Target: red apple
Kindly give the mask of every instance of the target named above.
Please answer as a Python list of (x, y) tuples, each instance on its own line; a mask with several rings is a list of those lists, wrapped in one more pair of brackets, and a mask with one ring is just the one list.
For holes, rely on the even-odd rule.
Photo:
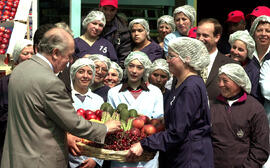
[(2, 38), (0, 35), (0, 43), (2, 43), (3, 36)]
[(137, 118), (133, 120), (132, 125), (133, 128), (138, 128), (139, 129), (143, 128), (144, 124), (144, 120), (141, 119), (141, 118)]
[(91, 120), (92, 119), (97, 120), (97, 116), (93, 113), (89, 115), (85, 115), (85, 119), (87, 120)]
[(17, 9), (16, 8), (11, 8), (11, 12), (15, 12), (15, 14)]
[(141, 115), (138, 117), (144, 121), (144, 125), (145, 124), (149, 123), (150, 120), (148, 116), (142, 115)]
[(11, 11), (10, 14), (11, 17), (14, 17), (16, 13), (17, 12)]
[(5, 31), (5, 27), (1, 26), (0, 28), (0, 32), (4, 32)]
[(88, 120), (90, 120), (86, 118), (90, 118), (88, 117), (93, 114), (95, 115), (95, 112), (94, 112), (90, 110), (85, 110), (84, 114), (84, 118)]
[(5, 11), (10, 11), (11, 9), (11, 7), (10, 6), (6, 6), (4, 7)]
[(144, 126), (143, 129), (144, 133), (147, 135), (151, 135), (157, 132), (156, 128), (152, 125), (150, 124), (148, 124)]
[(9, 40), (8, 39), (3, 37), (2, 42), (2, 43), (7, 44), (9, 43)]
[(84, 116), (85, 110), (81, 108), (80, 107), (77, 111), (77, 114), (81, 116)]
[(96, 110), (95, 113), (97, 116), (97, 117), (101, 118), (102, 116), (102, 112), (104, 111), (100, 110)]
[(6, 33), (4, 33), (2, 37), (5, 38), (9, 39), (10, 37), (10, 35)]
[(2, 37), (4, 33), (5, 32), (1, 32), (0, 30), (0, 37)]
[(140, 130), (137, 128), (131, 128), (130, 131), (131, 134), (139, 137), (140, 135)]
[(2, 49), (6, 49), (7, 48), (7, 44), (1, 44), (0, 47)]
[(12, 7), (13, 6), (13, 2), (7, 2), (6, 5)]
[(0, 54), (5, 54), (5, 50), (4, 49), (0, 49)]
[(4, 32), (5, 33), (7, 34), (11, 34), (12, 31), (9, 29), (5, 29)]
[(13, 7), (16, 8), (17, 8), (19, 3), (15, 3), (14, 1)]

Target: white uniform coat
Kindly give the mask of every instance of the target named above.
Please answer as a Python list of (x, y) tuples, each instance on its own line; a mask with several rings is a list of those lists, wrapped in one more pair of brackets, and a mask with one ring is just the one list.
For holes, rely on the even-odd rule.
[[(100, 109), (100, 107), (104, 102), (102, 97), (92, 92), (90, 88), (87, 93), (83, 95), (87, 96), (83, 102), (74, 94), (80, 94), (80, 93), (73, 89), (72, 92), (72, 98), (74, 102), (73, 105), (76, 111), (77, 110), (80, 108), (82, 108), (85, 110), (90, 110), (94, 111)], [(69, 153), (69, 163), (71, 168), (75, 168), (82, 164), (84, 160), (88, 159), (90, 157), (84, 156), (74, 156)], [(93, 159), (101, 166), (102, 166), (103, 162), (103, 160), (92, 158)]]
[[(115, 108), (121, 103), (124, 103), (128, 105), (128, 109), (135, 109), (140, 114), (146, 115), (147, 116), (151, 119), (152, 118), (158, 118), (163, 117), (164, 112), (163, 103), (163, 97), (162, 93), (159, 88), (151, 84), (147, 86), (149, 90), (150, 91), (147, 91), (143, 90), (141, 94), (135, 99), (132, 94), (128, 90), (120, 92), (119, 93), (120, 88), (121, 90), (122, 84), (120, 84), (110, 89), (108, 93), (108, 103), (110, 103), (114, 109)], [(157, 153), (154, 159), (147, 162), (128, 163), (124, 163), (113, 161), (111, 162), (111, 166), (112, 168), (121, 167), (136, 167), (153, 168), (157, 168), (158, 166), (158, 153)]]

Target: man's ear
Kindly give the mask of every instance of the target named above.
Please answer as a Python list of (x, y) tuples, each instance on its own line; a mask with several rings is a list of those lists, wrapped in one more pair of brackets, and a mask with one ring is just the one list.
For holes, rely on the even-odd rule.
[(217, 44), (219, 40), (220, 40), (221, 36), (221, 35), (222, 34), (218, 34), (215, 36), (215, 40)]
[(52, 57), (53, 60), (57, 60), (59, 56), (59, 49), (55, 48), (54, 48), (51, 53)]

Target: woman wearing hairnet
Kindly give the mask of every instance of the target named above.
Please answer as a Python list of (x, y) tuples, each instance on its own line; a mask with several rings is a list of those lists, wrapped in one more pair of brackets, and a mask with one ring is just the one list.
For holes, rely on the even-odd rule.
[(214, 151), (214, 158), (215, 168), (244, 167), (261, 168), (268, 158), (269, 152), (269, 131), (268, 122), (264, 108), (256, 99), (249, 95), (251, 91), (251, 83), (243, 67), (237, 64), (232, 63), (230, 64), (225, 64), (219, 68), (219, 76), (218, 85), (221, 93), (215, 101), (211, 102), (210, 106), (211, 108), (212, 140)]
[(171, 40), (175, 38), (184, 36), (188, 36), (189, 32), (190, 29), (194, 26), (196, 18), (196, 12), (195, 8), (189, 5), (185, 5), (176, 8), (173, 13), (174, 20), (176, 27), (176, 31), (173, 32), (167, 35), (164, 39), (164, 50), (166, 55), (168, 51), (168, 44), (170, 41)]
[[(142, 52), (138, 51), (134, 51), (129, 54), (125, 60), (124, 64), (125, 68), (125, 78), (123, 81), (123, 83), (110, 89), (108, 93), (108, 101), (115, 109), (120, 103), (124, 103), (128, 105), (128, 109), (135, 109), (140, 114), (146, 115), (150, 118), (158, 118), (163, 117), (163, 97), (160, 89), (155, 86), (151, 84), (147, 83), (148, 76), (148, 72), (151, 65), (151, 62), (146, 54)], [(158, 153), (154, 158), (154, 159), (147, 162), (127, 163), (121, 163), (116, 161), (112, 161), (111, 166), (112, 168), (121, 167), (135, 167), (154, 168), (158, 168)]]
[(164, 47), (164, 39), (166, 35), (175, 31), (175, 27), (174, 18), (172, 16), (168, 15), (164, 15), (160, 17), (157, 21), (157, 26), (158, 36), (153, 40), (156, 41), (163, 49)]
[[(72, 65), (70, 69), (70, 75), (72, 91), (73, 106), (77, 110), (81, 108), (85, 110), (89, 110), (93, 111), (98, 110), (104, 101), (103, 100), (100, 96), (92, 92), (90, 88), (89, 87), (93, 84), (95, 76), (95, 63), (91, 60), (87, 58), (80, 58), (75, 61)], [(83, 167), (88, 167), (90, 166), (95, 167), (96, 163), (97, 164), (101, 167), (103, 163), (103, 161), (95, 158), (90, 158), (86, 156), (75, 156), (77, 152), (73, 150), (75, 149), (70, 148), (69, 161), (70, 168), (75, 168), (85, 166)], [(81, 139), (73, 136), (74, 135), (68, 134), (67, 136), (68, 140), (68, 144), (69, 144), (76, 139), (80, 140)]]
[(110, 70), (111, 63), (110, 59), (102, 55), (97, 54), (89, 55), (88, 54), (83, 57), (91, 59), (95, 64), (95, 75), (94, 82), (90, 87), (93, 93), (95, 93), (103, 98), (104, 102), (107, 102), (107, 98), (108, 92), (110, 88), (109, 86), (104, 85), (104, 80), (108, 73), (109, 68)]
[(122, 81), (123, 75), (123, 69), (115, 62), (111, 62), (111, 66), (109, 70), (107, 75), (104, 80), (104, 84), (110, 87), (111, 88), (117, 85)]
[(17, 41), (14, 47), (13, 54), (12, 52), (13, 60), (13, 61), (15, 65), (19, 64), (19, 63), (31, 58), (34, 53), (33, 48), (33, 42), (29, 40), (25, 39)]
[(131, 31), (131, 35), (133, 42), (132, 50), (135, 51), (141, 51), (145, 53), (149, 58), (152, 62), (157, 59), (161, 58), (165, 58), (164, 57), (163, 49), (154, 41), (150, 39), (150, 31), (148, 22), (144, 19), (133, 19), (129, 24), (129, 30)]
[(85, 33), (81, 36), (77, 38), (75, 38), (75, 57), (80, 58), (84, 56), (86, 54), (98, 54), (103, 55), (107, 57), (111, 60), (117, 62), (118, 62), (118, 58), (117, 57), (116, 52), (113, 46), (109, 41), (102, 37), (100, 37), (100, 33), (101, 34), (106, 23), (105, 14), (104, 16), (103, 12), (97, 11), (91, 11), (86, 17), (83, 21), (82, 24), (83, 28), (86, 29)]
[(149, 83), (150, 83), (160, 88), (160, 89), (163, 94), (164, 103), (167, 98), (168, 98), (170, 90), (166, 88), (165, 89), (165, 85), (170, 78), (171, 74), (170, 76), (169, 68), (168, 64), (165, 59), (156, 59), (151, 66), (150, 70), (149, 71)]
[(254, 54), (253, 53), (254, 57), (253, 58), (256, 63), (257, 67), (260, 68), (265, 60), (269, 60), (270, 58), (270, 16), (263, 15), (258, 17), (257, 17), (252, 24), (250, 30), (250, 34), (253, 38), (254, 39), (256, 48)]
[(229, 40), (229, 42), (231, 46), (229, 57), (230, 57), (234, 60), (240, 62), (240, 63), (245, 70), (250, 80), (252, 85), (250, 95), (254, 96), (255, 98), (263, 104), (264, 100), (262, 96), (261, 91), (259, 85), (259, 81), (260, 71), (255, 62), (253, 58), (253, 54), (255, 50), (255, 43), (253, 39), (247, 30), (241, 31), (243, 30), (239, 30), (230, 35)]
[(198, 75), (200, 70), (201, 70), (209, 64), (209, 54), (204, 44), (198, 40), (186, 37), (183, 37), (170, 40), (167, 60), (170, 72), (176, 77), (178, 82), (173, 92), (171, 92), (165, 104), (165, 110), (164, 115), (166, 130), (147, 137), (131, 147), (129, 157), (132, 161), (133, 155), (140, 156), (144, 149), (148, 149), (165, 152), (165, 154), (161, 160), (165, 163), (161, 163), (161, 167), (173, 168), (194, 167), (213, 168), (213, 153), (210, 135), (210, 113), (206, 88), (203, 79)]

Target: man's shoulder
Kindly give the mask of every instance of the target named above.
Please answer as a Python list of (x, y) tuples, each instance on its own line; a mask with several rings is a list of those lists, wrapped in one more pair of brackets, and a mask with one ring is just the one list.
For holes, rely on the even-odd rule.
[(220, 61), (221, 62), (225, 64), (229, 63), (233, 63), (240, 64), (240, 63), (227, 56), (226, 56), (220, 52), (218, 52), (217, 55), (217, 57)]

